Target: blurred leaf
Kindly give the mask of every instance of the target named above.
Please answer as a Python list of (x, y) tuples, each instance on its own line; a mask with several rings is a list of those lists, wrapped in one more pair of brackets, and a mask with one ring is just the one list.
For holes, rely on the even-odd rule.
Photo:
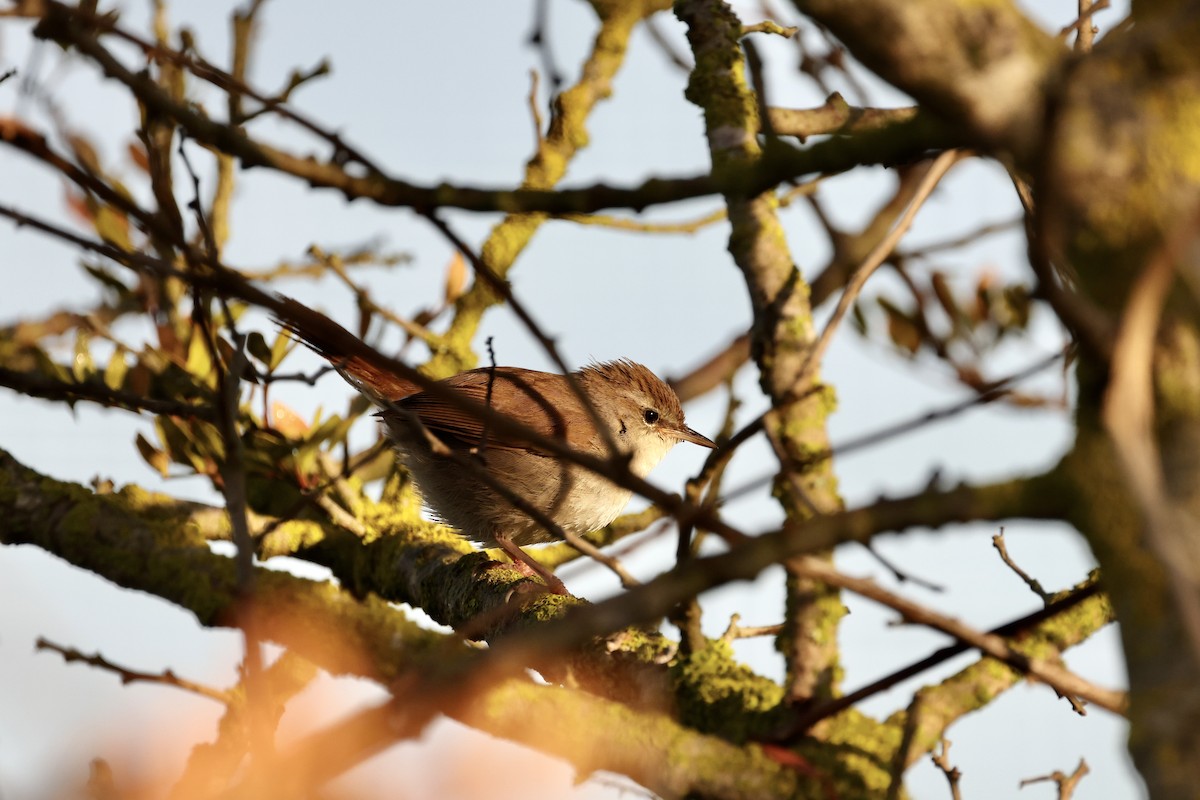
[(127, 217), (122, 213), (105, 204), (100, 204), (97, 210), (93, 224), (97, 233), (103, 241), (125, 250), (131, 250), (132, 246), (129, 236), (129, 225)]
[[(231, 321), (235, 323), (239, 321), (248, 308), (247, 304), (231, 301), (219, 305), (220, 311), (213, 316), (214, 325), (218, 328), (224, 328), (228, 326)], [(224, 313), (227, 308), (228, 314)]]
[(198, 454), (205, 457), (206, 468), (212, 468), (214, 460), (224, 460), (225, 444), (220, 432), (216, 426), (207, 422), (193, 419), (186, 422), (195, 449)]
[(132, 141), (127, 145), (127, 154), (135, 166), (145, 173), (149, 174), (150, 170), (149, 158), (145, 148), (140, 142)]
[(142, 396), (148, 396), (153, 381), (154, 373), (139, 359), (129, 370), (128, 375), (126, 380), (127, 390)]
[(466, 265), (462, 254), (456, 249), (447, 267), (444, 291), (444, 301), (447, 306), (452, 305), (462, 293), (466, 283)]
[(931, 276), (931, 283), (935, 296), (952, 323), (953, 327), (957, 329), (962, 324), (967, 321), (966, 316), (959, 305), (944, 273), (940, 271), (934, 271)]
[(32, 353), (39, 372), (49, 378), (55, 379), (62, 382), (70, 382), (72, 379), (72, 373), (63, 365), (56, 362), (40, 348), (33, 348)]
[(168, 477), (170, 458), (162, 451), (156, 448), (139, 432), (136, 437), (135, 443), (138, 450), (144, 460), (164, 478)]
[(994, 280), (990, 272), (984, 272), (980, 277), (975, 290), (975, 302), (972, 317), (975, 322), (982, 322), (988, 319), (991, 313), (991, 290)]
[(238, 353), (230, 342), (223, 337), (218, 336), (216, 340), (217, 349), (224, 365), (229, 365), (230, 370), (240, 359), (241, 366), (240, 373), (237, 377), (241, 380), (253, 382), (258, 382), (256, 371), (248, 359), (238, 357)]
[(224, 458), (224, 445), (219, 433), (214, 425), (200, 420), (187, 420), (174, 417), (160, 416), (155, 419), (155, 426), (171, 460), (192, 468), (195, 472), (215, 478), (218, 472), (217, 463)]
[(76, 333), (74, 352), (71, 371), (76, 381), (84, 381), (87, 377), (95, 372), (95, 366), (90, 351), (90, 336), (82, 329), (78, 329)]
[(314, 442), (298, 447), (294, 454), (297, 476), (307, 476), (319, 474), (319, 467), (321, 451), (319, 445)]
[(1009, 318), (1006, 328), (1013, 327), (1023, 330), (1028, 326), (1031, 308), (1031, 298), (1027, 286), (1016, 284), (1004, 287), (1003, 297), (1007, 314)]
[(252, 331), (246, 338), (246, 348), (249, 355), (261, 363), (269, 368), (271, 363), (272, 355), (271, 349), (266, 343), (265, 338), (260, 331)]
[(293, 410), (282, 402), (274, 401), (270, 407), (272, 427), (290, 439), (299, 439), (304, 437), (309, 430), (309, 424)]
[(280, 329), (271, 347), (271, 356), (268, 362), (268, 367), (270, 371), (276, 369), (290, 351), (297, 343), (293, 340), (289, 334)]
[(987, 381), (975, 366), (968, 364), (964, 364), (956, 367), (956, 373), (959, 380), (965, 385), (981, 392), (985, 390), (989, 385)]
[(89, 172), (98, 175), (103, 174), (97, 153), (94, 147), (86, 137), (76, 134), (67, 136), (67, 143), (79, 165)]
[(112, 290), (122, 297), (127, 296), (130, 292), (129, 287), (116, 277), (114, 273), (102, 266), (96, 264), (82, 263), (84, 270), (103, 286)]
[(113, 178), (109, 178), (109, 184), (113, 191), (128, 201), (132, 204), (136, 204), (136, 200), (132, 194), (122, 182)]
[(856, 301), (853, 303), (851, 311), (852, 316), (851, 318), (854, 329), (861, 335), (865, 336), (867, 333), (867, 320), (860, 303)]
[(166, 300), (177, 308), (183, 298), (188, 294), (189, 288), (184, 282), (176, 278), (169, 278), (161, 281), (162, 293)]
[(172, 418), (165, 416), (158, 416), (155, 420), (155, 427), (160, 441), (171, 460), (177, 463), (189, 466), (194, 466), (190, 453), (191, 448), (188, 436)]
[(360, 298), (358, 305), (359, 315), (357, 334), (358, 338), (366, 340), (370, 327), (374, 317), (374, 312), (367, 303)]
[(204, 335), (200, 329), (196, 327), (189, 343), (188, 354), (185, 367), (188, 373), (207, 385), (211, 387), (215, 386), (215, 375), (213, 371), (213, 364), (208, 344), (204, 339)]
[(888, 334), (893, 343), (913, 356), (920, 347), (923, 336), (921, 326), (912, 318), (884, 298), (880, 298), (879, 303), (886, 313), (888, 325)]
[(104, 382), (110, 389), (117, 390), (121, 388), (128, 370), (128, 365), (125, 356), (125, 352), (119, 347), (110, 359), (105, 369), (103, 377)]
[(327, 442), (337, 443), (345, 439), (355, 420), (351, 418), (344, 419), (335, 414), (314, 428), (308, 438), (312, 441), (320, 443)]
[(72, 191), (68, 189), (66, 193), (65, 201), (68, 209), (76, 215), (81, 221), (90, 226), (93, 224), (94, 214), (94, 209), (89, 205), (87, 196), (80, 192)]

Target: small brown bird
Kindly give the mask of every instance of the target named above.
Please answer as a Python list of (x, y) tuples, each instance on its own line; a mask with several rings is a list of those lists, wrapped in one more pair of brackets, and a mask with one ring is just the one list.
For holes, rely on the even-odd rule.
[[(568, 533), (581, 534), (604, 527), (616, 518), (631, 498), (631, 491), (509, 432), (490, 427), (475, 414), (372, 361), (367, 348), (344, 328), (288, 298), (275, 309), (280, 323), (335, 366), (344, 377), (382, 408), (379, 415), (429, 508), (441, 520), (479, 544), (501, 547), (518, 566), (524, 565), (542, 577), (554, 592), (566, 593), (561, 581), (525, 552), (519, 546), (556, 540), (556, 534), (504, 496), (510, 492)], [(484, 405), (547, 438), (557, 439), (575, 450), (601, 458), (624, 457), (632, 473), (644, 478), (676, 443), (686, 441), (712, 448), (714, 443), (686, 425), (680, 401), (673, 390), (647, 368), (631, 361), (621, 360), (585, 366), (572, 375), (607, 430), (607, 438), (565, 376), (512, 367), (481, 368), (455, 375), (439, 383), (463, 398)]]

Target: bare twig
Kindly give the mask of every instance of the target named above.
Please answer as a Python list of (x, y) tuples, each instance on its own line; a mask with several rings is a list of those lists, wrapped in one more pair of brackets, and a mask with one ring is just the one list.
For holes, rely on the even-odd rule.
[(426, 344), (434, 350), (441, 346), (441, 337), (425, 326), (400, 316), (386, 307), (374, 301), (368, 292), (350, 276), (340, 256), (327, 253), (315, 245), (309, 248), (309, 253), (337, 276), (353, 293), (359, 308), (373, 314), (377, 314), (398, 327), (409, 336)]
[(536, 49), (541, 57), (544, 70), (550, 83), (551, 92), (557, 92), (564, 82), (563, 72), (558, 68), (553, 52), (550, 41), (548, 19), (549, 15), (548, 11), (549, 5), (548, 0), (536, 0), (534, 7), (534, 20), (527, 42)]
[(35, 649), (55, 652), (61, 655), (66, 663), (79, 662), (117, 674), (123, 684), (138, 682), (153, 683), (175, 687), (225, 704), (231, 702), (232, 696), (228, 691), (220, 690), (182, 678), (169, 669), (159, 673), (143, 672), (119, 665), (105, 658), (99, 654), (87, 655), (76, 649), (55, 643), (40, 636), (35, 643)]
[(795, 381), (795, 386), (805, 386), (810, 376), (819, 365), (838, 325), (873, 272), (882, 264), (911, 225), (918, 211), (941, 179), (952, 166), (968, 155), (961, 151), (945, 151), (933, 162), (908, 208), (891, 232), (871, 251), (851, 277), (844, 290), (833, 313), (818, 338), (809, 351)]
[(940, 742), (941, 748), (940, 754), (931, 754), (931, 760), (940, 769), (947, 779), (950, 788), (952, 800), (961, 800), (961, 790), (959, 784), (961, 777), (961, 771), (956, 767), (951, 765), (949, 759), (949, 750), (952, 742), (943, 737)]
[(793, 569), (812, 578), (865, 597), (895, 610), (907, 621), (933, 628), (953, 637), (1027, 675), (1051, 687), (1062, 696), (1075, 695), (1117, 714), (1123, 714), (1126, 706), (1126, 695), (1122, 692), (1098, 687), (1056, 664), (1028, 656), (1015, 649), (1000, 636), (984, 633), (884, 589), (869, 579), (854, 578), (837, 572), (832, 566), (810, 557), (795, 560)]
[(1032, 189), (1025, 180), (1015, 174), (1009, 174), (1023, 209), (1030, 265), (1038, 279), (1035, 296), (1045, 299), (1065, 326), (1071, 331), (1082, 348), (1107, 361), (1112, 354), (1113, 322), (1108, 315), (1080, 292), (1070, 291), (1064, 284), (1063, 274), (1056, 269), (1050, 250), (1049, 237), (1042, 229), (1046, 223), (1046, 215), (1037, 213)]
[(1052, 595), (1044, 590), (1039, 581), (1033, 578), (1016, 564), (1008, 554), (1004, 538), (1004, 529), (1002, 525), (999, 533), (992, 537), (992, 542), (1004, 563), (1045, 603), (1049, 602)]
[[(988, 384), (988, 388), (969, 398), (857, 437), (829, 449), (811, 454), (810, 459), (816, 461), (842, 456), (869, 447), (940, 421), (954, 417), (976, 406), (989, 404), (1005, 396), (1010, 390), (1011, 385), (1034, 375), (1061, 361), (1070, 347), (1065, 350), (1047, 357), (1022, 370)], [(768, 484), (775, 475), (771, 472), (750, 480), (724, 493), (721, 501), (728, 503)], [(750, 423), (733, 438), (739, 441), (761, 430), (765, 417), (760, 417)]]
[(778, 635), (785, 627), (781, 624), (758, 626), (742, 626), (740, 622), (741, 616), (735, 613), (731, 617), (728, 626), (720, 638), (724, 641), (729, 642), (739, 639)]
[[(966, 643), (956, 642), (856, 690), (816, 707), (804, 711), (794, 718), (780, 735), (781, 739), (786, 741), (802, 734), (819, 721), (835, 715), (867, 698), (880, 693), (906, 680), (971, 649)], [(987, 634), (1005, 637), (1013, 637), (1030, 630), (1040, 623), (1066, 612), (1083, 602), (1096, 596), (1100, 591), (1100, 583), (1092, 577), (1084, 584), (1040, 610), (990, 630)]]
[(891, 574), (895, 580), (901, 583), (911, 583), (933, 592), (944, 592), (944, 587), (933, 582), (905, 572), (898, 567), (889, 559), (884, 556), (878, 551), (873, 542), (864, 542), (863, 546), (873, 558)]
[[(346, 143), (339, 134), (326, 130), (299, 113), (285, 106), (280, 99), (267, 97), (224, 70), (191, 53), (182, 53), (158, 43), (149, 41), (118, 26), (112, 16), (92, 14), (83, 9), (55, 2), (46, 2), (47, 10), (52, 14), (66, 14), (72, 16), (74, 24), (86, 23), (91, 29), (82, 35), (111, 34), (134, 45), (158, 61), (165, 61), (188, 70), (198, 77), (233, 95), (243, 95), (263, 104), (263, 109), (253, 114), (256, 116), (268, 110), (290, 121), (331, 144), (334, 149), (334, 161), (338, 163), (357, 162), (374, 174), (383, 174), (381, 170), (362, 153)], [(44, 14), (43, 21), (49, 18), (50, 14)], [(319, 69), (312, 74), (321, 74)]]
[(535, 151), (542, 146), (544, 141), (543, 128), (543, 121), (539, 104), (538, 92), (539, 88), (539, 74), (536, 69), (530, 69), (530, 92), (528, 101), (530, 109), (533, 126)]
[(1077, 32), (1074, 48), (1077, 53), (1086, 53), (1091, 51), (1095, 36), (1099, 29), (1092, 24), (1092, 17), (1097, 12), (1108, 8), (1110, 4), (1109, 0), (1078, 0), (1078, 16), (1075, 21), (1061, 29), (1058, 34), (1059, 39), (1064, 41), (1073, 32)]
[(660, 20), (669, 18), (665, 15), (652, 15), (646, 19), (646, 28), (654, 42), (658, 45), (660, 50), (670, 63), (682, 71), (690, 73), (693, 68), (689, 55), (681, 51), (669, 40)]
[(365, 539), (370, 532), (362, 522), (339, 505), (323, 489), (312, 495), (313, 501), (336, 524), (361, 539)]
[(895, 258), (901, 261), (907, 261), (924, 258), (936, 253), (953, 250), (977, 243), (984, 237), (1014, 229), (1022, 224), (1022, 219), (1019, 217), (1011, 219), (982, 225), (959, 236), (944, 240), (931, 243), (909, 250), (896, 249)]
[(1070, 800), (1081, 780), (1088, 774), (1090, 770), (1085, 760), (1081, 758), (1079, 764), (1073, 773), (1069, 776), (1057, 770), (1047, 775), (1020, 780), (1019, 788), (1023, 788), (1029, 785), (1041, 782), (1053, 782), (1057, 785), (1058, 793), (1058, 800)]

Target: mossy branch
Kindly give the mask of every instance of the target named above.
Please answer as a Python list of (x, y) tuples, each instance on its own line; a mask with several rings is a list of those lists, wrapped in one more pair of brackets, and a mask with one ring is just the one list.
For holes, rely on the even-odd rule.
[(445, 637), (421, 628), (383, 601), (375, 597), (357, 598), (345, 589), (275, 571), (261, 570), (252, 594), (241, 602), (233, 560), (212, 553), (197, 527), (188, 525), (188, 505), (129, 486), (117, 494), (95, 494), (81, 486), (49, 479), (21, 465), (8, 453), (0, 450), (0, 511), (7, 521), (0, 528), (0, 543), (33, 545), (121, 586), (153, 594), (193, 613), (203, 626), (234, 627), (251, 617), (269, 639), (296, 650), (332, 673), (348, 672), (382, 680), (399, 673), (413, 658), (444, 641)]

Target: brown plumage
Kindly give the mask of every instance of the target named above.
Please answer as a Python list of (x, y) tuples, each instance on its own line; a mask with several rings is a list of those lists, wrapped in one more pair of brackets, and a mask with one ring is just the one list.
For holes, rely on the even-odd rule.
[[(569, 533), (584, 533), (608, 525), (625, 507), (632, 493), (601, 476), (550, 453), (509, 430), (487, 425), (478, 415), (404, 377), (349, 332), (327, 318), (287, 299), (276, 308), (280, 323), (335, 366), (352, 383), (382, 407), (379, 415), (429, 507), (439, 518), (476, 542), (498, 546), (535, 569), (557, 591), (562, 584), (516, 546), (554, 540), (555, 534), (517, 507), (490, 483), (499, 483)], [(645, 367), (626, 359), (587, 366), (574, 373), (575, 380), (609, 433), (598, 430), (585, 404), (564, 376), (513, 367), (478, 368), (437, 382), (460, 398), (483, 405), (547, 438), (553, 438), (578, 451), (602, 458), (626, 456), (631, 471), (643, 478), (678, 441), (688, 441), (712, 448), (710, 441), (686, 426), (680, 402), (672, 389)], [(431, 437), (457, 455), (470, 458), (483, 469), (477, 470), (440, 450)]]

